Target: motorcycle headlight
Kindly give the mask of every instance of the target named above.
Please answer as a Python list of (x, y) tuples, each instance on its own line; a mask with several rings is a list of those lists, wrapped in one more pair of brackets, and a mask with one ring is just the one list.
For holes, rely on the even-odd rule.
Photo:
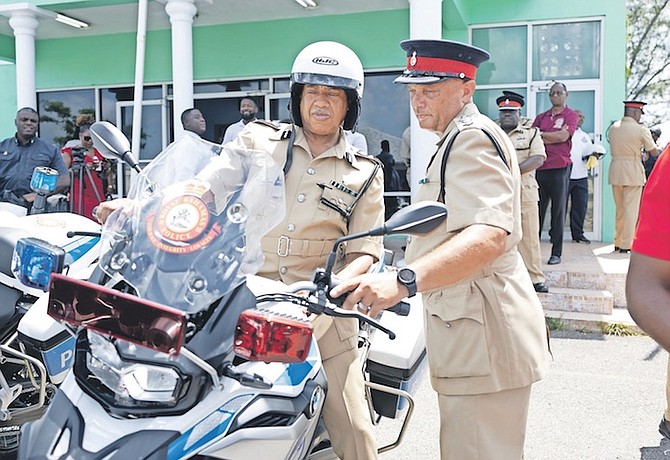
[(179, 374), (172, 368), (141, 363), (126, 363), (120, 358), (113, 343), (98, 334), (88, 331), (90, 349), (86, 361), (88, 370), (98, 378), (101, 383), (114, 392), (118, 401), (125, 404), (136, 402), (171, 404), (176, 403), (181, 381)]
[(62, 248), (53, 245), (45, 241), (31, 237), (18, 239), (12, 257), (12, 272), (19, 281), (26, 286), (47, 291), (51, 273), (56, 272), (60, 273), (64, 268), (65, 252)]

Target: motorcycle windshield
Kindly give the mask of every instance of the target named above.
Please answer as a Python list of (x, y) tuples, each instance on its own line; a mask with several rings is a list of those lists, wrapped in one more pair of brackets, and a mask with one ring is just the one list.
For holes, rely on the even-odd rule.
[(265, 233), (280, 222), (284, 214), (284, 193), (282, 168), (266, 153), (227, 145), (221, 146), (187, 136), (164, 149), (136, 178), (130, 190), (128, 203), (113, 213), (103, 227), (101, 268), (110, 277), (109, 288), (124, 282), (133, 288), (137, 296), (182, 310), (190, 314), (201, 311), (241, 283), (245, 275), (256, 273), (263, 261), (261, 238)]

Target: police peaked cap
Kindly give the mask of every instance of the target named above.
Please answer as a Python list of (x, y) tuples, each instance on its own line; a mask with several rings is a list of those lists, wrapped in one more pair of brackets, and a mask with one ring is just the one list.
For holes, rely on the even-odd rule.
[(406, 69), (401, 76), (395, 79), (396, 83), (428, 84), (438, 82), (448, 78), (475, 79), (477, 70), (481, 63), (489, 59), (489, 53), (482, 49), (462, 43), (448, 40), (433, 40), (421, 39), (419, 40), (403, 40), (400, 45), (406, 52), (408, 60)]
[(643, 114), (644, 114), (644, 110), (643, 109), (646, 104), (647, 106), (647, 103), (642, 101), (631, 100), (633, 101), (623, 101), (625, 107), (627, 108), (631, 108), (640, 109)]
[(500, 110), (520, 110), (520, 108), (524, 106), (524, 97), (517, 93), (510, 91), (503, 91), (503, 95), (497, 98), (496, 102)]

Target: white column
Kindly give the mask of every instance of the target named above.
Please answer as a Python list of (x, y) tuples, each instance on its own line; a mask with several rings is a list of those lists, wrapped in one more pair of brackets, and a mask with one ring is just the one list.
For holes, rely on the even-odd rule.
[(173, 109), (174, 138), (176, 140), (182, 137), (184, 133), (180, 118), (182, 112), (193, 105), (193, 64), (192, 31), (193, 19), (198, 10), (193, 0), (167, 0), (165, 9), (170, 18), (171, 25), (172, 53), (173, 91), (174, 96)]
[(34, 12), (27, 10), (12, 11), (9, 23), (14, 32), (15, 40), (16, 70), (17, 100), (17, 109), (25, 107), (31, 107), (37, 110), (37, 104), (35, 78), (35, 38), (36, 32), (39, 22)]
[[(410, 7), (410, 39), (442, 39), (442, 0), (408, 0)], [(413, 111), (410, 106), (411, 134), (411, 148), (410, 152), (411, 164), (410, 179), (411, 183), (412, 197), (414, 199), (418, 183), (424, 176), (430, 158), (436, 149), (437, 136), (431, 132), (421, 129)]]

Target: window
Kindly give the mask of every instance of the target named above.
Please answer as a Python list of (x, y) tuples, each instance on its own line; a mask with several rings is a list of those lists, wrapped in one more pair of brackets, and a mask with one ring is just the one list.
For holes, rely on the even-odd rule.
[(543, 25), (533, 26), (533, 80), (555, 80), (599, 78), (600, 50), (600, 21)]
[(69, 140), (75, 138), (75, 121), (77, 116), (82, 113), (89, 113), (95, 115), (95, 93), (93, 89), (41, 92), (37, 95), (40, 120), (39, 137), (44, 141), (53, 143), (60, 148)]
[(527, 46), (527, 26), (515, 26), (513, 27), (503, 27), (476, 29), (472, 30), (472, 44), (488, 51), (492, 58), (481, 65), (477, 73), (477, 84), (525, 83), (527, 79), (527, 58), (526, 54)]

